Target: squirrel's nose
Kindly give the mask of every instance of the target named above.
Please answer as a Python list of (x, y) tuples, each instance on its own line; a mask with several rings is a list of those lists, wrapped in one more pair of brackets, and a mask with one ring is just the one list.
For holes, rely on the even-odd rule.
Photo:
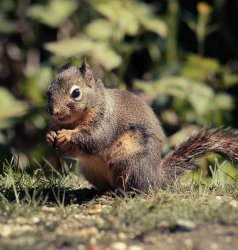
[(49, 113), (54, 116), (58, 115), (60, 112), (61, 111), (57, 108), (53, 107), (49, 107)]
[(52, 110), (53, 115), (59, 115), (60, 111), (58, 108), (53, 108), (53, 112)]

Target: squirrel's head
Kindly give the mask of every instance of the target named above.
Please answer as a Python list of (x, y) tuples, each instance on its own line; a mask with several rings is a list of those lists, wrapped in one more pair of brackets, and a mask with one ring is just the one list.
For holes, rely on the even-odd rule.
[(89, 65), (85, 62), (79, 67), (71, 66), (71, 61), (61, 67), (60, 71), (56, 77), (50, 85), (47, 92), (48, 100), (48, 109), (50, 114), (55, 118), (57, 122), (66, 124), (70, 124), (80, 120), (90, 109), (97, 106), (99, 99), (102, 99), (104, 97), (99, 98), (99, 96), (103, 94), (104, 87), (99, 79), (95, 79)]

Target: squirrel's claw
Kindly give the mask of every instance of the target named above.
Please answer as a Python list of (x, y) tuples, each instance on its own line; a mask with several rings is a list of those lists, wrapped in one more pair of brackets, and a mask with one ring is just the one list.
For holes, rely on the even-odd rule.
[(56, 142), (57, 147), (59, 150), (63, 155), (67, 155), (69, 150), (71, 150), (73, 145), (71, 141), (71, 136), (72, 132), (69, 130), (62, 129), (64, 130), (57, 131), (57, 135), (55, 140)]
[(57, 139), (57, 145), (59, 145), (69, 143), (71, 142), (71, 134), (72, 134), (70, 130), (61, 130), (57, 132), (56, 141)]
[(59, 135), (56, 139), (57, 141), (57, 145), (60, 145), (68, 143), (68, 141), (66, 137), (64, 136), (59, 137)]
[(55, 131), (49, 131), (46, 135), (46, 140), (48, 144), (48, 145), (53, 146), (54, 146), (55, 140), (57, 135)]

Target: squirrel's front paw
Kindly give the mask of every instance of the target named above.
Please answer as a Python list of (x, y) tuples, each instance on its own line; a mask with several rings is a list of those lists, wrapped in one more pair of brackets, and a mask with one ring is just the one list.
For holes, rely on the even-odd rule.
[(55, 131), (49, 131), (46, 135), (46, 140), (49, 146), (54, 147), (54, 143), (55, 145), (57, 135)]
[(70, 130), (66, 130), (64, 129), (57, 132), (56, 140), (57, 146), (62, 153), (66, 155), (67, 155), (68, 151), (72, 149), (73, 145), (72, 141), (71, 143), (71, 139), (72, 131)]

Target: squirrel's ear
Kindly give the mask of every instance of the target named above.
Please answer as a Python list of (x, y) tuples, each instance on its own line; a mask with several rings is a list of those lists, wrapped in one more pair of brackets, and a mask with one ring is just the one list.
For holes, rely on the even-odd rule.
[(90, 87), (92, 87), (92, 86), (95, 82), (94, 78), (93, 73), (90, 67), (86, 62), (86, 60), (84, 60), (80, 68), (79, 69), (80, 72), (86, 84)]
[(71, 58), (62, 66), (61, 67), (59, 73), (60, 73), (70, 68), (71, 67), (73, 62), (73, 58)]
[(90, 69), (89, 65), (87, 64), (86, 57), (85, 57), (82, 64), (79, 68), (81, 74), (84, 75), (88, 67)]

